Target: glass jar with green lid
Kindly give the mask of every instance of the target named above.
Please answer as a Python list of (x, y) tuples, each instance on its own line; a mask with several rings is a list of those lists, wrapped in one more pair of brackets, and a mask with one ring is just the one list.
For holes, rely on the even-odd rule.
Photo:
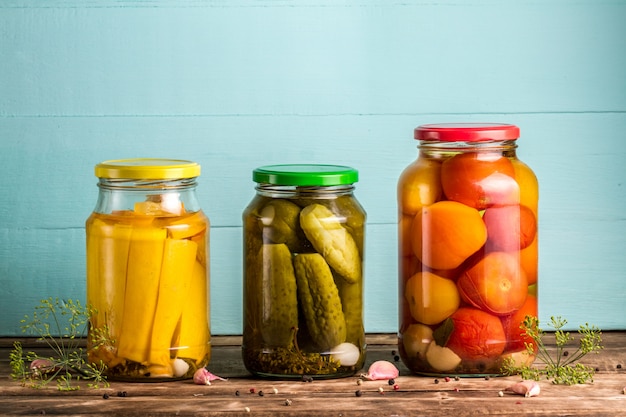
[(195, 191), (201, 165), (190, 161), (163, 159), (127, 159), (102, 162), (95, 167), (99, 190), (96, 206), (86, 223), (87, 249), (87, 303), (91, 309), (88, 352), (89, 361), (97, 365), (104, 364), (109, 379), (138, 381), (172, 380), (192, 377), (196, 370), (207, 365), (210, 358), (209, 301), (209, 220), (200, 208)]
[(363, 269), (365, 212), (353, 194), (354, 183), (358, 181), (358, 171), (345, 165), (265, 165), (253, 171), (253, 180), (257, 183), (255, 196), (243, 213), (244, 268), (243, 302), (243, 358), (246, 368), (256, 376), (287, 378), (332, 378), (354, 375), (363, 365), (366, 351), (363, 322)]

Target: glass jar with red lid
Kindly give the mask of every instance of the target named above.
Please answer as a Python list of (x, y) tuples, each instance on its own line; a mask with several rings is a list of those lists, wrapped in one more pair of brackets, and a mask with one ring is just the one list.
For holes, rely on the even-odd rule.
[(530, 341), (521, 327), (527, 318), (537, 318), (538, 214), (538, 182), (532, 170), (516, 156), (516, 148), (520, 130), (517, 126), (508, 124), (453, 123), (423, 125), (414, 129), (414, 138), (419, 141), (417, 159), (402, 172), (398, 182), (399, 250), (399, 350), (402, 360), (412, 372), (427, 375), (453, 375), (468, 376), (501, 374), (503, 365), (532, 364), (536, 352), (525, 344)]

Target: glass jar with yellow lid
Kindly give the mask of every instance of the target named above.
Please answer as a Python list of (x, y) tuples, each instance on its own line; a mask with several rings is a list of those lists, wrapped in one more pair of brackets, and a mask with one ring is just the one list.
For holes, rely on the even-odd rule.
[(200, 207), (196, 194), (197, 178), (200, 174), (200, 165), (192, 161), (163, 159), (126, 159), (105, 161), (96, 165), (94, 174), (98, 177), (99, 194), (95, 209), (86, 222), (87, 270), (87, 303), (91, 310), (88, 351), (89, 362), (106, 365), (106, 374), (110, 379), (142, 381), (169, 380), (188, 378), (199, 368), (206, 366), (210, 358), (209, 281), (209, 220)]

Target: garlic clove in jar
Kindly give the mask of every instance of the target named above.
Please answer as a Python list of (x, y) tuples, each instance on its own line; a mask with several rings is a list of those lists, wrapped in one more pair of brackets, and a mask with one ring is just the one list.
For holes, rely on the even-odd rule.
[(341, 366), (354, 366), (358, 362), (360, 355), (360, 351), (358, 347), (352, 343), (344, 342), (332, 348), (330, 352), (332, 359), (337, 360)]

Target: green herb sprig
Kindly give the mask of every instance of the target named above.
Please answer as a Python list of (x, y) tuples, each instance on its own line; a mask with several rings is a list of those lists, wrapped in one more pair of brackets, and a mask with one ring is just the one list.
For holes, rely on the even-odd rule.
[[(86, 336), (89, 319), (94, 312), (93, 310), (82, 306), (79, 300), (62, 300), (50, 297), (41, 301), (35, 308), (32, 316), (27, 315), (21, 320), (23, 332), (37, 336), (38, 340), (42, 341), (53, 351), (53, 355), (45, 357), (31, 351), (25, 353), (20, 342), (14, 342), (14, 348), (9, 355), (12, 378), (20, 381), (23, 385), (38, 388), (45, 386), (52, 381), (57, 381), (57, 389), (65, 391), (78, 389), (77, 381), (87, 380), (90, 388), (109, 387), (105, 374), (106, 367), (103, 363), (97, 364), (86, 363), (84, 350), (80, 345), (80, 339)], [(97, 339), (94, 343), (102, 343)]]
[(577, 349), (572, 354), (567, 348), (569, 343), (575, 341), (575, 337), (562, 329), (568, 321), (559, 316), (552, 316), (549, 324), (554, 330), (556, 351), (552, 356), (543, 342), (545, 333), (539, 326), (539, 320), (532, 316), (526, 316), (521, 328), (526, 336), (532, 339), (532, 343), (525, 343), (529, 355), (537, 355), (538, 359), (544, 363), (545, 367), (540, 368), (530, 365), (517, 366), (510, 360), (503, 363), (502, 372), (508, 375), (520, 374), (522, 378), (535, 380), (546, 379), (551, 380), (555, 384), (562, 384), (569, 385), (589, 383), (593, 382), (594, 369), (577, 362), (589, 353), (597, 353), (603, 348), (600, 329), (594, 325), (591, 326), (587, 323), (579, 326), (578, 333), (580, 337)]

